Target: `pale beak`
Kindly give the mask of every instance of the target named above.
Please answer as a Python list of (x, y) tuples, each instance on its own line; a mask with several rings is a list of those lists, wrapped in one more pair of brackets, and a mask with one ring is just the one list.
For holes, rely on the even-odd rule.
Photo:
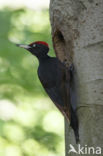
[(31, 47), (32, 46), (20, 44), (16, 44), (16, 46), (26, 49), (30, 49)]

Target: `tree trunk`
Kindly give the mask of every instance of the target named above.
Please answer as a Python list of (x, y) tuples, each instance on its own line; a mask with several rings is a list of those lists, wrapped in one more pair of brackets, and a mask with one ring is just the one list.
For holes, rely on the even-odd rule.
[[(73, 131), (70, 127), (66, 121), (65, 124), (65, 136), (66, 152), (66, 156), (72, 155), (71, 156), (83, 154), (84, 153), (87, 156), (92, 154), (95, 156), (99, 154), (102, 155), (99, 150), (103, 147), (103, 0), (84, 0), (86, 1), (80, 0), (51, 0), (50, 5), (50, 17), (52, 32), (53, 43), (55, 51), (57, 57), (68, 66), (73, 62), (75, 69), (75, 82), (77, 97), (77, 112), (79, 120), (79, 124), (80, 146), (84, 147), (83, 153), (78, 153), (70, 152), (69, 154), (70, 144), (74, 146), (78, 152), (79, 145), (76, 145), (74, 137)], [(88, 152), (89, 147), (93, 147), (95, 149)], [(97, 150), (97, 147), (101, 147)], [(87, 149), (87, 154), (86, 152)]]

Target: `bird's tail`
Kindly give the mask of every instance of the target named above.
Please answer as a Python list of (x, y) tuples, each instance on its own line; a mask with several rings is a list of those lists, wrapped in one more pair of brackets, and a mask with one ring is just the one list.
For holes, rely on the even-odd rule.
[(71, 64), (70, 69), (70, 79), (71, 77), (70, 82), (70, 99), (71, 107), (70, 105), (71, 109), (70, 107), (71, 111), (71, 115), (70, 126), (73, 128), (75, 136), (76, 142), (77, 143), (79, 143), (79, 129), (78, 118), (76, 112), (77, 104), (76, 106), (77, 103), (77, 99), (76, 88), (74, 76), (74, 68), (73, 64)]
[(79, 143), (79, 129), (78, 120), (76, 112), (76, 110), (73, 110), (72, 106), (71, 108), (71, 117), (70, 126), (73, 128), (75, 136), (76, 142), (77, 143)]

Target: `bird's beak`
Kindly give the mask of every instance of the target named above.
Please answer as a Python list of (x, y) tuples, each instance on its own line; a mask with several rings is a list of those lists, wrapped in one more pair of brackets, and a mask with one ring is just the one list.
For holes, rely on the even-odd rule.
[(26, 49), (30, 49), (31, 47), (32, 46), (20, 44), (16, 44), (16, 46)]

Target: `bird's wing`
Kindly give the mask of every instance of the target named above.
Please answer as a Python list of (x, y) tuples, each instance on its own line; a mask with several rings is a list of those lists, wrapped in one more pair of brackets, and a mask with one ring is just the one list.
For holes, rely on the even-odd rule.
[(47, 93), (51, 99), (57, 107), (66, 118), (68, 121), (68, 118), (70, 122), (70, 114), (69, 103), (65, 103), (69, 100), (65, 99), (64, 95), (65, 96), (64, 88), (61, 87), (63, 86), (56, 87), (58, 86), (54, 86), (51, 88), (44, 88)]
[[(48, 66), (50, 67), (49, 70), (48, 70), (45, 65), (45, 70), (40, 68), (39, 67), (38, 74), (39, 78), (45, 90), (51, 99), (57, 107), (62, 113), (66, 118), (67, 120), (68, 118), (70, 122), (71, 117), (70, 110), (71, 112), (70, 99), (70, 94), (69, 77), (70, 79), (69, 73), (65, 67), (59, 60), (55, 59), (53, 59), (52, 62), (53, 63)], [(49, 74), (46, 74), (47, 73)]]

